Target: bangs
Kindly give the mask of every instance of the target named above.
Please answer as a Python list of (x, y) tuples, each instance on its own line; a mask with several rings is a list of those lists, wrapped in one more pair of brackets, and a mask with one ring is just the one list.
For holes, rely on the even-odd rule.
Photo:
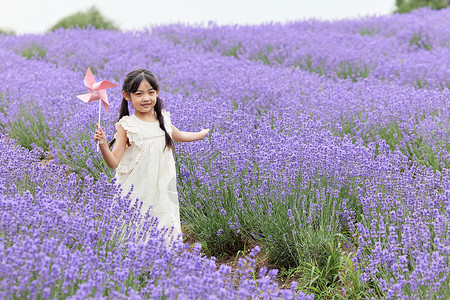
[(128, 92), (133, 93), (137, 91), (142, 81), (145, 80), (151, 85), (153, 89), (158, 90), (159, 90), (159, 86), (155, 78), (149, 74), (147, 74), (144, 72), (140, 72), (130, 83)]

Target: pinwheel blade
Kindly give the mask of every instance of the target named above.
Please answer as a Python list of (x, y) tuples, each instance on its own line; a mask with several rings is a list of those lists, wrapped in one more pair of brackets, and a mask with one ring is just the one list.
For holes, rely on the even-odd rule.
[(82, 101), (86, 103), (90, 101), (91, 101), (92, 93), (89, 93), (85, 94), (77, 95), (76, 97)]
[(99, 90), (104, 89), (110, 88), (117, 87), (117, 85), (109, 81), (105, 80), (103, 81), (101, 81), (98, 88)]
[(107, 114), (109, 106), (109, 103), (107, 95), (106, 90), (102, 89), (103, 90), (98, 90), (98, 93), (101, 100), (103, 104), (105, 110), (105, 114)]
[(92, 72), (91, 71), (89, 67), (88, 69), (85, 76), (84, 81), (85, 86), (91, 89), (96, 82)]

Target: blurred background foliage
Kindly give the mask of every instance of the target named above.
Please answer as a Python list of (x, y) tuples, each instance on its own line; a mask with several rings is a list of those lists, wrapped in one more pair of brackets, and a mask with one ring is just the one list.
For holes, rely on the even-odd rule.
[(16, 33), (12, 30), (10, 30), (2, 29), (0, 28), (0, 34), (10, 35), (14, 35)]
[(429, 8), (438, 10), (450, 6), (450, 0), (396, 0), (396, 6), (397, 8), (395, 12), (402, 13), (407, 13), (418, 8), (423, 7), (429, 7)]
[(50, 31), (59, 28), (65, 28), (65, 29), (73, 27), (86, 28), (89, 26), (93, 26), (97, 29), (118, 30), (119, 29), (114, 22), (104, 17), (97, 8), (94, 6), (83, 12), (78, 12), (74, 14), (68, 16), (58, 21), (55, 25), (50, 28)]

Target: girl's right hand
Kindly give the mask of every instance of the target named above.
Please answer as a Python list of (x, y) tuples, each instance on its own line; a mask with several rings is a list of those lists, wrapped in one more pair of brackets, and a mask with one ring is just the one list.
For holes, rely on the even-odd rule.
[(97, 123), (96, 125), (96, 130), (94, 136), (94, 140), (99, 143), (99, 146), (106, 145), (107, 143), (106, 136), (102, 129), (101, 128)]

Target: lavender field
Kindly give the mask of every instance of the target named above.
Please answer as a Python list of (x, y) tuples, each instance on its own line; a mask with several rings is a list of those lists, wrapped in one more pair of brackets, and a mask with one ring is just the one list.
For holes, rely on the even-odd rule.
[[(201, 299), (321, 299), (438, 299), (450, 299), (450, 9), (436, 11), (421, 9), (408, 14), (329, 22), (315, 20), (253, 26), (209, 26), (166, 25), (135, 33), (86, 29), (57, 30), (43, 35), (0, 36), (0, 297), (7, 299), (29, 298), (38, 299), (132, 298)], [(115, 173), (106, 166), (92, 138), (97, 118), (97, 105), (81, 103), (75, 96), (85, 92), (83, 77), (89, 66), (98, 80), (106, 79), (119, 84), (129, 70), (144, 67), (155, 73), (163, 89), (160, 94), (175, 125), (184, 132), (212, 128), (206, 140), (175, 145), (182, 225), (186, 241), (167, 247), (151, 216), (142, 216), (128, 197), (121, 197), (113, 179)], [(101, 125), (112, 139), (122, 97), (118, 88), (107, 90), (111, 106)], [(219, 264), (216, 259), (227, 255), (236, 257), (237, 267)], [(266, 261), (264, 267), (257, 267), (258, 259)]]

